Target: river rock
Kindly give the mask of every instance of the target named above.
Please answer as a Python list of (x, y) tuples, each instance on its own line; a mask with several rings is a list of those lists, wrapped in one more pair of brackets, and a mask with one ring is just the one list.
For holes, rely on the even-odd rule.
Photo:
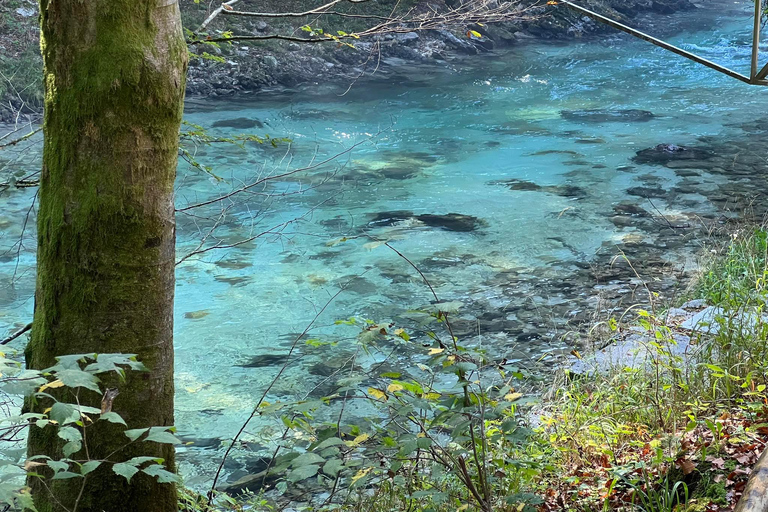
[(643, 110), (635, 109), (603, 110), (605, 109), (587, 109), (583, 110), (565, 110), (561, 111), (561, 116), (566, 120), (590, 123), (623, 122), (648, 122), (656, 117), (652, 112)]
[(438, 227), (449, 231), (466, 232), (473, 231), (485, 225), (484, 221), (478, 218), (473, 216), (455, 213), (441, 214), (422, 214), (418, 215), (408, 211), (392, 211), (390, 212), (383, 212), (373, 215), (369, 223), (372, 226), (390, 226), (405, 221), (412, 220), (416, 220), (430, 227)]
[(258, 120), (244, 117), (227, 119), (214, 122), (211, 126), (214, 128), (225, 128), (242, 129), (263, 128), (264, 124)]
[(571, 184), (553, 185), (542, 186), (532, 182), (516, 179), (511, 179), (492, 183), (497, 184), (502, 184), (508, 187), (512, 190), (521, 191), (540, 191), (568, 198), (582, 199), (588, 195), (585, 189)]
[(258, 368), (271, 367), (285, 364), (288, 359), (288, 355), (278, 354), (264, 354), (253, 357), (249, 362), (237, 366), (245, 368)]
[(640, 197), (649, 198), (663, 198), (667, 196), (667, 191), (659, 187), (632, 187), (626, 190), (626, 192), (629, 195)]
[(700, 148), (681, 146), (673, 144), (659, 144), (657, 146), (639, 151), (633, 159), (636, 163), (647, 164), (666, 165), (673, 161), (688, 160), (706, 160), (715, 155), (709, 150)]

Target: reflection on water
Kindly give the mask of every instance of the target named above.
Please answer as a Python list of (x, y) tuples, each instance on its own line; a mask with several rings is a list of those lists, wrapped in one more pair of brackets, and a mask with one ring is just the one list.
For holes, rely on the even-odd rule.
[[(450, 69), (404, 68), (360, 84), (342, 97), (343, 88), (318, 85), (230, 102), (190, 102), (187, 119), (225, 137), (251, 131), (292, 139), (291, 145), (200, 146), (195, 154), (219, 179), (182, 164), (177, 188), (179, 207), (207, 201), (265, 177), (308, 166), (311, 170), (265, 181), (248, 192), (178, 215), (179, 259), (201, 249), (178, 266), (176, 311), (177, 425), (186, 438), (205, 441), (182, 450), (183, 470), (190, 475), (209, 471), (216, 437), (231, 437), (285, 359), (288, 348), (341, 286), (345, 290), (326, 308), (309, 337), (340, 343), (319, 348), (301, 343), (297, 361), (270, 394), (275, 398), (332, 392), (328, 376), (349, 358), (351, 332), (333, 324), (336, 319), (351, 317), (406, 321), (408, 310), (429, 303), (432, 295), (408, 263), (374, 240), (388, 240), (426, 274), (442, 299), (464, 303), (455, 328), (464, 340), (480, 336), (493, 353), (523, 366), (546, 351), (565, 348), (558, 336), (569, 326), (592, 315), (601, 297), (628, 298), (637, 284), (630, 268), (609, 262), (621, 249), (647, 277), (691, 269), (704, 223), (738, 212), (748, 197), (765, 193), (767, 125), (760, 125), (765, 89), (751, 88), (623, 35), (559, 46), (538, 44), (450, 65)], [(0, 328), (27, 323), (32, 310), (34, 232), (24, 221), (35, 191), (4, 192), (0, 226)], [(748, 66), (749, 2), (706, 6), (698, 11), (654, 20), (654, 32), (730, 67)], [(32, 149), (0, 162), (4, 173), (25, 171), (37, 165)], [(358, 143), (362, 144), (328, 165), (314, 165)], [(672, 280), (653, 284), (661, 291), (672, 290)]]

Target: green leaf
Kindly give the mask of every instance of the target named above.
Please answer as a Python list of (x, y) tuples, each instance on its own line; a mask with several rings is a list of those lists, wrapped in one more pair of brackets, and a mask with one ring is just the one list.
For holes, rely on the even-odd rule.
[(81, 450), (82, 446), (82, 442), (78, 440), (76, 441), (72, 441), (65, 444), (62, 448), (63, 454), (67, 457), (71, 456), (72, 454), (76, 453)]
[(79, 441), (83, 438), (80, 432), (77, 428), (69, 426), (64, 426), (59, 429), (57, 433), (58, 437), (64, 440), (69, 442), (74, 441)]
[(339, 459), (330, 459), (323, 467), (323, 473), (330, 476), (336, 476), (344, 467), (343, 462)]
[(130, 464), (124, 463), (115, 463), (112, 468), (115, 474), (125, 477), (128, 482), (130, 482), (131, 478), (140, 471), (136, 467)]
[(324, 458), (313, 452), (309, 452), (301, 455), (297, 457), (293, 460), (291, 464), (293, 468), (298, 468), (309, 465), (322, 463), (326, 462)]
[(323, 441), (314, 448), (315, 451), (321, 451), (327, 448), (334, 446), (341, 445), (345, 444), (343, 440), (337, 437), (332, 437)]
[(56, 365), (45, 370), (47, 372), (59, 372), (70, 369), (80, 370), (80, 361), (95, 360), (98, 354), (93, 353), (90, 354), (75, 354), (56, 357), (57, 363)]
[(180, 440), (168, 431), (168, 427), (151, 427), (148, 435), (145, 440), (146, 441), (154, 442), (164, 444), (180, 444)]
[(101, 461), (92, 460), (86, 462), (81, 465), (80, 471), (82, 475), (86, 475), (90, 473), (96, 469), (101, 465)]
[(80, 420), (80, 415), (74, 406), (70, 404), (59, 402), (55, 402), (49, 412), (49, 418), (54, 421), (55, 421), (60, 425), (64, 425)]
[(91, 415), (99, 415), (101, 412), (101, 410), (97, 408), (88, 406), (80, 405), (76, 407), (78, 408), (80, 413), (82, 414)]
[(307, 465), (296, 469), (290, 472), (287, 479), (291, 482), (297, 482), (315, 476), (318, 472), (321, 466), (317, 465)]
[(161, 464), (165, 461), (163, 458), (147, 456), (138, 456), (140, 457), (135, 457), (125, 462), (132, 465), (137, 466), (151, 461), (157, 464)]
[(66, 479), (77, 478), (81, 478), (84, 476), (83, 475), (76, 473), (68, 471), (64, 471), (62, 472), (56, 473), (52, 478), (53, 480)]
[(100, 419), (105, 420), (111, 423), (117, 423), (122, 424), (127, 426), (126, 422), (123, 419), (120, 415), (114, 412), (108, 412), (100, 415)]
[(98, 393), (101, 391), (98, 385), (99, 379), (92, 374), (79, 369), (66, 369), (56, 373), (57, 378), (63, 382), (66, 387), (75, 388), (84, 387)]
[(180, 483), (180, 479), (179, 476), (173, 473), (166, 470), (163, 466), (158, 464), (154, 464), (149, 466), (141, 471), (148, 475), (153, 477), (157, 477), (159, 483)]
[(125, 431), (124, 433), (131, 441), (135, 441), (151, 429), (147, 428), (144, 428), (142, 429), (130, 429)]
[(69, 463), (63, 461), (53, 460), (48, 460), (47, 465), (56, 473), (61, 471), (65, 471), (69, 469)]

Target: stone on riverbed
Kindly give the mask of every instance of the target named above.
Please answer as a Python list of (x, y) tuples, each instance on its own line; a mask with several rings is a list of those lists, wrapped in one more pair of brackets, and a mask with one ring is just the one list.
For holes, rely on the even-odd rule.
[(254, 357), (248, 362), (237, 366), (245, 368), (261, 368), (282, 365), (288, 360), (288, 356), (281, 354), (263, 354)]
[(480, 227), (484, 226), (485, 222), (478, 218), (473, 216), (455, 213), (441, 214), (416, 214), (410, 211), (391, 211), (378, 213), (373, 215), (369, 224), (372, 226), (391, 226), (405, 221), (416, 220), (430, 227), (438, 227), (449, 231), (464, 232), (473, 231)]
[(199, 311), (193, 311), (185, 313), (184, 317), (187, 319), (198, 320), (196, 319), (201, 319), (210, 314), (210, 311), (206, 310), (201, 310)]
[(620, 122), (646, 122), (651, 120), (656, 117), (652, 112), (638, 109), (621, 109), (615, 110), (593, 109), (586, 109), (584, 110), (565, 110), (561, 111), (561, 115), (565, 120), (593, 123)]
[(638, 151), (633, 161), (643, 164), (654, 164), (666, 166), (672, 162), (684, 160), (696, 161), (699, 160), (707, 160), (715, 156), (712, 152), (706, 149), (668, 144), (660, 144), (654, 147)]
[(242, 129), (263, 128), (264, 124), (260, 120), (243, 117), (238, 118), (228, 119), (216, 121), (212, 124), (212, 128), (225, 128)]
[(508, 187), (512, 190), (521, 191), (540, 191), (568, 198), (576, 198), (580, 199), (587, 196), (586, 190), (577, 186), (568, 184), (558, 185), (550, 185), (544, 186), (528, 181), (516, 179), (512, 179), (503, 181), (491, 182), (494, 184), (502, 184)]
[(233, 482), (222, 485), (217, 489), (231, 495), (239, 495), (250, 491), (258, 494), (260, 490), (272, 488), (276, 484), (280, 477), (276, 472), (271, 474), (269, 470), (279, 463), (281, 458), (273, 459), (261, 457), (249, 463), (247, 468), (250, 473)]

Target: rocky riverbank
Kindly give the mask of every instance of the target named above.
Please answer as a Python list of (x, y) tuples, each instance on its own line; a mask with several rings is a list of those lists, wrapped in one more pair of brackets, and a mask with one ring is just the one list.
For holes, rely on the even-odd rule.
[[(375, 72), (385, 74), (406, 64), (445, 66), (457, 58), (466, 58), (519, 44), (532, 39), (568, 39), (603, 33), (610, 29), (562, 7), (541, 6), (529, 9), (525, 20), (488, 26), (471, 25), (465, 28), (481, 33), (482, 37), (469, 37), (461, 30), (436, 30), (384, 35), (372, 40), (360, 40), (352, 47), (341, 47), (335, 43), (309, 45), (292, 42), (244, 42), (215, 48), (210, 45), (192, 46), (187, 91), (190, 96), (205, 97), (231, 96), (276, 87), (292, 87), (302, 84), (333, 82), (351, 83)], [(42, 84), (37, 78), (41, 73), (41, 61), (38, 48), (37, 3), (25, 0), (18, 5), (0, 6), (0, 32), (9, 35), (0, 42), (0, 69), (4, 77), (0, 86), (0, 123), (26, 122), (40, 116), (42, 104)], [(695, 7), (689, 0), (586, 0), (583, 5), (624, 22), (643, 13), (667, 14)], [(233, 20), (229, 18), (209, 28), (212, 35), (232, 30), (235, 34), (262, 36), (285, 30), (285, 26), (247, 18)], [(181, 0), (184, 22), (187, 27), (198, 27), (209, 6)], [(447, 9), (444, 2), (429, 2), (440, 8)], [(214, 58), (203, 58), (202, 53), (207, 53)], [(271, 7), (267, 1), (262, 8)]]
[[(305, 84), (329, 82), (352, 82), (364, 76), (387, 71), (405, 64), (447, 66), (452, 60), (466, 58), (521, 44), (534, 39), (563, 40), (601, 34), (611, 29), (564, 7), (541, 6), (528, 10), (524, 20), (490, 25), (469, 25), (466, 29), (480, 33), (482, 37), (469, 37), (460, 30), (436, 30), (391, 34), (356, 42), (353, 48), (336, 45), (304, 45), (296, 43), (234, 45), (215, 49), (216, 56), (225, 60), (220, 62), (198, 57), (204, 52), (212, 52), (208, 45), (192, 48), (197, 57), (192, 59), (188, 76), (188, 94), (200, 96), (229, 96), (278, 86), (289, 87)], [(696, 8), (689, 0), (588, 0), (581, 4), (625, 23), (640, 14), (667, 14)], [(273, 27), (264, 21), (250, 22), (235, 25), (235, 32), (259, 36), (274, 33)], [(231, 25), (221, 24), (219, 31), (234, 29)]]

